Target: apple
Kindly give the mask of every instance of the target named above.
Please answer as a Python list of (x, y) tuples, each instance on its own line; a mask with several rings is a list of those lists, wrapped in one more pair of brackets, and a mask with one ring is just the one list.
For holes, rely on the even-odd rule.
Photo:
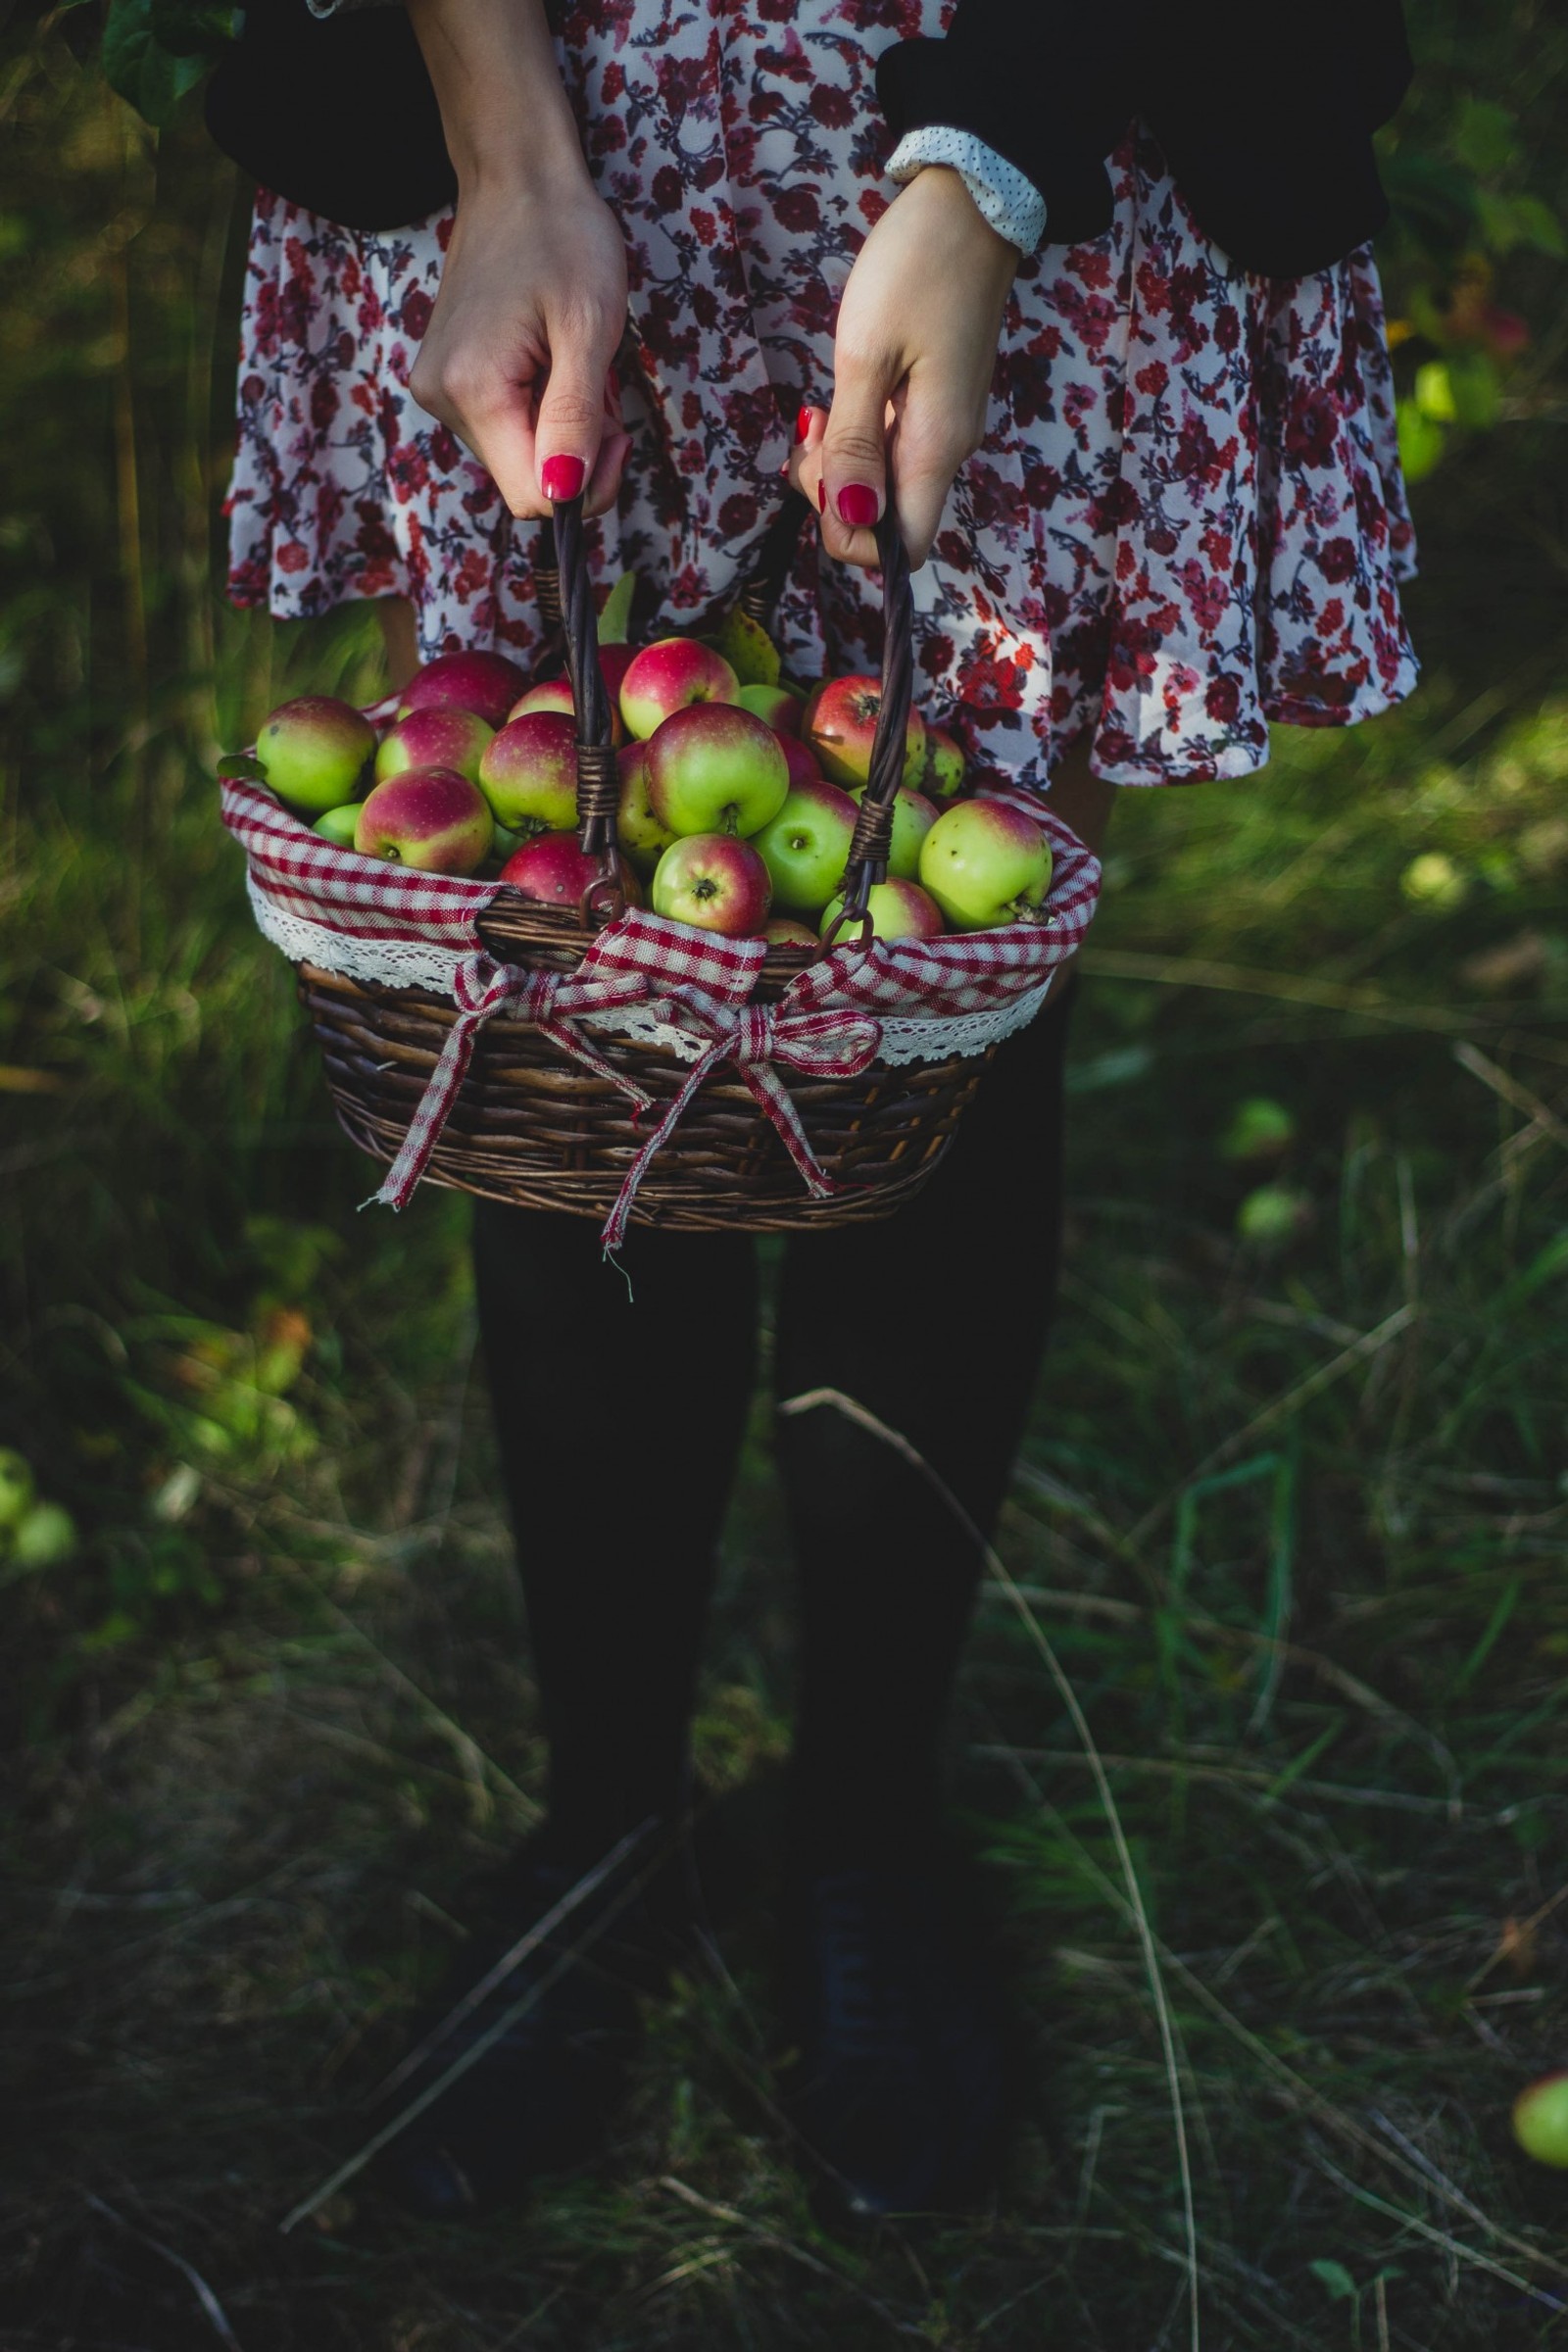
[(516, 662), (494, 652), (472, 651), (438, 656), (421, 667), (403, 692), (399, 717), (423, 709), (454, 708), (475, 712), (493, 728), (501, 727), (509, 710), (526, 684), (525, 672)]
[(637, 741), (624, 747), (617, 756), (621, 786), (617, 816), (617, 838), (625, 855), (639, 870), (650, 874), (662, 854), (676, 836), (654, 812), (648, 794), (648, 746)]
[[(872, 746), (881, 706), (881, 681), (865, 674), (822, 682), (810, 695), (801, 718), (801, 734), (815, 754), (826, 777), (843, 786), (862, 785), (868, 780)], [(925, 721), (911, 706), (906, 735), (906, 755), (902, 782), (912, 789), (921, 784), (925, 765)]]
[(738, 705), (760, 717), (776, 733), (782, 736), (798, 737), (806, 697), (797, 690), (780, 685), (742, 684), (736, 697)]
[[(871, 919), (873, 937), (888, 941), (906, 938), (928, 939), (942, 935), (945, 928), (942, 913), (929, 894), (913, 881), (899, 879), (872, 885), (867, 895), (867, 910)], [(822, 912), (820, 934), (825, 939), (832, 923), (842, 909), (842, 898), (835, 897)], [(858, 934), (848, 926), (839, 943), (854, 943)]]
[(496, 862), (503, 862), (516, 852), (531, 835), (494, 822), (490, 858)]
[[(551, 710), (575, 715), (574, 696), (569, 678), (564, 675), (530, 688), (508, 711), (508, 722), (534, 710)], [(626, 739), (626, 730), (618, 710), (614, 691), (611, 689), (607, 676), (606, 683), (611, 714), (612, 742), (618, 744)], [(606, 666), (601, 654), (601, 670)]]
[[(534, 903), (577, 911), (586, 893), (601, 877), (600, 856), (583, 853), (573, 832), (538, 834), (515, 852), (502, 868), (501, 878)], [(641, 897), (632, 875), (622, 875), (626, 904), (641, 905)]]
[(787, 916), (778, 916), (770, 919), (765, 923), (760, 934), (770, 947), (808, 950), (814, 955), (820, 944), (817, 935), (805, 923)]
[(924, 839), (919, 858), (919, 879), (955, 929), (971, 932), (1034, 919), (1050, 881), (1054, 859), (1042, 830), (1026, 816), (997, 801), (974, 800), (954, 804), (939, 815)]
[(8, 1564), (11, 1573), (24, 1573), (55, 1566), (71, 1558), (78, 1546), (77, 1529), (71, 1513), (58, 1503), (43, 1501), (34, 1503), (16, 1525), (11, 1537)]
[(748, 836), (757, 833), (777, 814), (789, 791), (789, 770), (781, 740), (753, 714), (731, 705), (693, 704), (673, 711), (648, 740), (647, 794), (655, 814), (676, 836), (722, 831)]
[[(894, 796), (893, 828), (888, 856), (887, 874), (889, 879), (911, 880), (917, 876), (921, 847), (939, 812), (934, 804), (916, 792), (901, 788)], [(851, 795), (858, 807), (864, 798), (862, 787)]]
[(1555, 2070), (1537, 2080), (1520, 2092), (1513, 2105), (1511, 2119), (1514, 2137), (1524, 2152), (1542, 2164), (1560, 2170), (1568, 2170), (1568, 2070)]
[(503, 726), (485, 749), (477, 780), (496, 821), (514, 830), (569, 829), (576, 821), (575, 723), (569, 715), (557, 711), (535, 710)]
[(482, 757), (494, 738), (494, 730), (476, 713), (459, 709), (438, 707), (416, 711), (394, 724), (383, 739), (375, 756), (374, 771), (377, 782), (411, 769), (433, 767), (453, 769), (477, 783)]
[(315, 815), (354, 799), (375, 751), (374, 730), (361, 712), (337, 698), (309, 696), (287, 702), (270, 713), (259, 735), (255, 754), (270, 786), (279, 799)]
[(25, 1457), (15, 1448), (0, 1448), (0, 1530), (12, 1527), (24, 1517), (34, 1503), (35, 1484), (32, 1471)]
[(797, 735), (780, 735), (777, 739), (785, 756), (789, 784), (792, 789), (805, 782), (822, 780), (822, 772), (814, 755)]
[(477, 786), (453, 769), (429, 768), (404, 771), (376, 785), (360, 808), (355, 846), (362, 853), (424, 871), (466, 876), (477, 870), (489, 852), (493, 830), (491, 812)]
[(350, 802), (323, 812), (311, 827), (314, 833), (341, 847), (351, 849), (355, 846), (361, 804)]
[(815, 913), (842, 885), (857, 818), (857, 808), (851, 797), (824, 780), (813, 780), (789, 791), (778, 813), (754, 836), (754, 845), (767, 867), (771, 882), (773, 904), (786, 910)]
[(922, 791), (933, 800), (946, 801), (956, 796), (963, 784), (966, 768), (966, 759), (962, 748), (950, 731), (932, 726), (927, 732), (927, 762), (922, 784)]
[(619, 710), (631, 736), (647, 740), (668, 716), (691, 706), (709, 704), (736, 705), (740, 685), (733, 667), (717, 651), (691, 638), (669, 637), (639, 650), (627, 666), (619, 688)]
[(769, 912), (770, 885), (766, 865), (751, 843), (727, 833), (707, 833), (678, 838), (664, 853), (654, 873), (651, 892), (652, 906), (658, 914), (729, 937), (757, 935)]
[(625, 675), (636, 656), (637, 650), (623, 642), (609, 642), (599, 644), (598, 654), (600, 668), (612, 709), (619, 721), (618, 699)]

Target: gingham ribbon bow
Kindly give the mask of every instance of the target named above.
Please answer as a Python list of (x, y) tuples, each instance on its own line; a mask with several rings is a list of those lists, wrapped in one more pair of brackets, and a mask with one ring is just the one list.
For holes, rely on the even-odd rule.
[(753, 1002), (729, 1004), (698, 992), (677, 992), (674, 1000), (694, 1026), (708, 1031), (710, 1039), (631, 1166), (601, 1237), (608, 1251), (620, 1244), (641, 1180), (710, 1071), (722, 1061), (732, 1058), (753, 1096), (777, 1132), (808, 1190), (819, 1198), (840, 1189), (820, 1166), (794, 1102), (773, 1065), (780, 1062), (813, 1077), (850, 1077), (863, 1072), (875, 1055), (882, 1036), (879, 1022), (870, 1016), (839, 1010), (801, 1012)]
[(630, 1004), (647, 997), (647, 981), (635, 973), (550, 972), (504, 964), (482, 952), (464, 956), (454, 971), (453, 996), (459, 1010), (398, 1153), (372, 1201), (404, 1208), (422, 1176), (466, 1075), (481, 1027), (503, 1009), (536, 1024), (559, 1048), (596, 1075), (619, 1088), (643, 1111), (654, 1098), (593, 1049), (570, 1016)]

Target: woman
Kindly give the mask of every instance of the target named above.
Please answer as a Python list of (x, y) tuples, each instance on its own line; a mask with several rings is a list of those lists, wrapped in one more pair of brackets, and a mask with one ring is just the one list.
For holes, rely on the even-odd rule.
[[(278, 133), (264, 70), (219, 86), (214, 127), (266, 179), (253, 241), (233, 510), (235, 594), (300, 613), (357, 595), (409, 599), (407, 661), (460, 644), (535, 642), (530, 521), (582, 490), (608, 576), (629, 564), (654, 581), (665, 622), (695, 620), (745, 576), (788, 474), (821, 516), (780, 608), (785, 656), (799, 675), (872, 663), (877, 601), (862, 585), (890, 478), (915, 564), (920, 695), (981, 765), (1037, 786), (1096, 842), (1115, 787), (1246, 775), (1266, 759), (1268, 719), (1344, 724), (1400, 700), (1416, 676), (1396, 585), (1410, 564), (1376, 278), (1364, 242), (1384, 218), (1369, 143), (1409, 74), (1397, 6), (1319, 8), (1306, 54), (1271, 57), (1237, 0), (1107, 13), (1013, 0), (621, 0), (547, 22), (540, 0), (408, 0), (447, 151), (406, 92), (408, 202), (433, 202), (448, 156), (460, 201), (403, 228), (344, 228), (373, 169), (382, 222), (400, 199), (364, 115), (339, 120), (335, 144)], [(392, 2184), (425, 2212), (461, 2210), (586, 2150), (614, 2100), (635, 2028), (634, 1995), (682, 1923), (679, 1875), (655, 1868), (688, 1807), (686, 1735), (712, 1560), (752, 1386), (757, 1278), (747, 1239), (634, 1232), (619, 1271), (602, 1266), (592, 1223), (480, 1206), (475, 1226), (480, 1312), (551, 1756), (549, 1829), (519, 1859), (468, 1982), (541, 1923), (526, 1956), (416, 2057), (402, 2098), (485, 2045), (387, 2149)], [(940, 2205), (973, 2192), (993, 2164), (1004, 2101), (992, 2002), (933, 1865), (940, 1730), (980, 1566), (972, 1538), (893, 1451), (831, 1410), (783, 1419), (777, 1446), (802, 1584), (802, 1657), (784, 1920), (796, 2120), (831, 2182), (862, 2213)], [(884, 1226), (793, 1239), (782, 1271), (773, 1377), (779, 1396), (839, 1389), (912, 1441), (981, 1529), (1000, 1509), (1052, 1306), (1058, 1232), (1060, 1057), (1070, 993), (1058, 989), (1034, 1026), (1002, 1048), (956, 1146), (922, 1198)]]

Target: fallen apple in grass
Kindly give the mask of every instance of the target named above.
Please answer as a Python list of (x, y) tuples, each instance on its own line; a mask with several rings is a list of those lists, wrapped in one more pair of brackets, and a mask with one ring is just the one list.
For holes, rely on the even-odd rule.
[(773, 903), (784, 910), (815, 913), (842, 885), (857, 819), (857, 808), (849, 795), (824, 780), (814, 779), (790, 789), (777, 814), (753, 837), (753, 844), (764, 861), (771, 879)]
[(1553, 2169), (1568, 2170), (1568, 2069), (1552, 2071), (1529, 2084), (1514, 2101), (1511, 2119), (1514, 2137), (1522, 2150), (1536, 2161)]
[(451, 769), (477, 783), (483, 756), (494, 738), (494, 729), (474, 711), (443, 707), (416, 711), (396, 722), (384, 737), (375, 755), (374, 771), (377, 782), (412, 769), (437, 767)]
[[(601, 877), (602, 862), (598, 855), (584, 854), (574, 833), (538, 834), (515, 852), (502, 868), (501, 878), (533, 903), (577, 911), (586, 894)], [(641, 895), (631, 874), (622, 874), (623, 890), (627, 906), (641, 905)]]
[[(873, 937), (887, 941), (911, 938), (928, 939), (942, 935), (945, 928), (942, 913), (929, 894), (915, 882), (900, 879), (872, 885), (866, 897)], [(819, 933), (824, 940), (832, 924), (842, 910), (843, 899), (835, 896), (823, 911)], [(836, 944), (855, 944), (858, 935), (854, 925), (848, 925)]]
[(355, 847), (362, 853), (421, 871), (466, 876), (476, 871), (490, 851), (493, 829), (491, 812), (477, 786), (453, 769), (430, 768), (405, 771), (376, 785), (359, 808)]
[(976, 800), (955, 804), (938, 816), (925, 837), (919, 858), (918, 878), (955, 930), (982, 930), (1035, 920), (1052, 876), (1053, 857), (1042, 829), (1025, 815), (999, 802)]
[(650, 901), (656, 913), (731, 938), (756, 935), (769, 915), (770, 882), (765, 864), (752, 843), (727, 833), (706, 833), (679, 838), (662, 855), (653, 876)]
[(295, 699), (274, 710), (264, 723), (257, 742), (256, 758), (272, 792), (292, 807), (315, 815), (354, 799), (375, 752), (374, 730), (361, 712), (334, 697), (309, 696)]
[(673, 831), (662, 823), (652, 808), (648, 793), (648, 746), (640, 741), (626, 745), (618, 755), (620, 796), (617, 812), (617, 836), (623, 853), (642, 873), (651, 874), (661, 856), (675, 838)]
[[(827, 779), (849, 788), (864, 785), (869, 777), (871, 754), (882, 701), (880, 680), (868, 675), (854, 675), (821, 683), (808, 701), (801, 721), (801, 737), (814, 753)], [(925, 770), (927, 734), (922, 716), (911, 707), (906, 733), (906, 755), (902, 780), (906, 787), (918, 788)]]
[[(939, 812), (934, 804), (916, 792), (901, 788), (895, 795), (893, 808), (893, 826), (887, 861), (888, 879), (912, 880), (918, 875), (920, 850)], [(863, 787), (851, 796), (858, 807), (864, 796)]]
[(696, 705), (736, 706), (740, 684), (732, 665), (713, 649), (690, 638), (671, 637), (659, 640), (637, 652), (627, 666), (619, 688), (619, 711), (631, 735), (646, 740), (673, 714)]
[(491, 728), (499, 728), (527, 682), (520, 664), (507, 657), (490, 651), (472, 651), (438, 656), (421, 667), (403, 692), (399, 716), (427, 709), (454, 708), (477, 713)]
[(648, 799), (657, 817), (677, 836), (726, 831), (750, 837), (776, 816), (788, 793), (788, 765), (780, 739), (756, 716), (734, 706), (690, 705), (674, 711), (648, 740)]
[(357, 831), (362, 804), (351, 802), (337, 807), (324, 812), (316, 820), (311, 829), (317, 835), (340, 847), (351, 849), (355, 848)]
[(514, 831), (562, 830), (573, 826), (576, 816), (575, 724), (571, 717), (562, 712), (535, 710), (505, 725), (487, 747), (479, 766), (478, 783), (496, 820)]

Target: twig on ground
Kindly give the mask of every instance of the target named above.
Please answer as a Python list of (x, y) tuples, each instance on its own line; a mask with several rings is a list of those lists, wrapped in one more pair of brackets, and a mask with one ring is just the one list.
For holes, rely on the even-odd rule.
[(176, 2251), (136, 2227), (97, 2195), (89, 2191), (84, 2194), (88, 2206), (112, 2222), (139, 2243), (178, 2270), (190, 2284), (203, 2311), (221, 2342), (230, 2348), (230, 2352), (242, 2352), (242, 2348), (216, 2294), (190, 2262)]

